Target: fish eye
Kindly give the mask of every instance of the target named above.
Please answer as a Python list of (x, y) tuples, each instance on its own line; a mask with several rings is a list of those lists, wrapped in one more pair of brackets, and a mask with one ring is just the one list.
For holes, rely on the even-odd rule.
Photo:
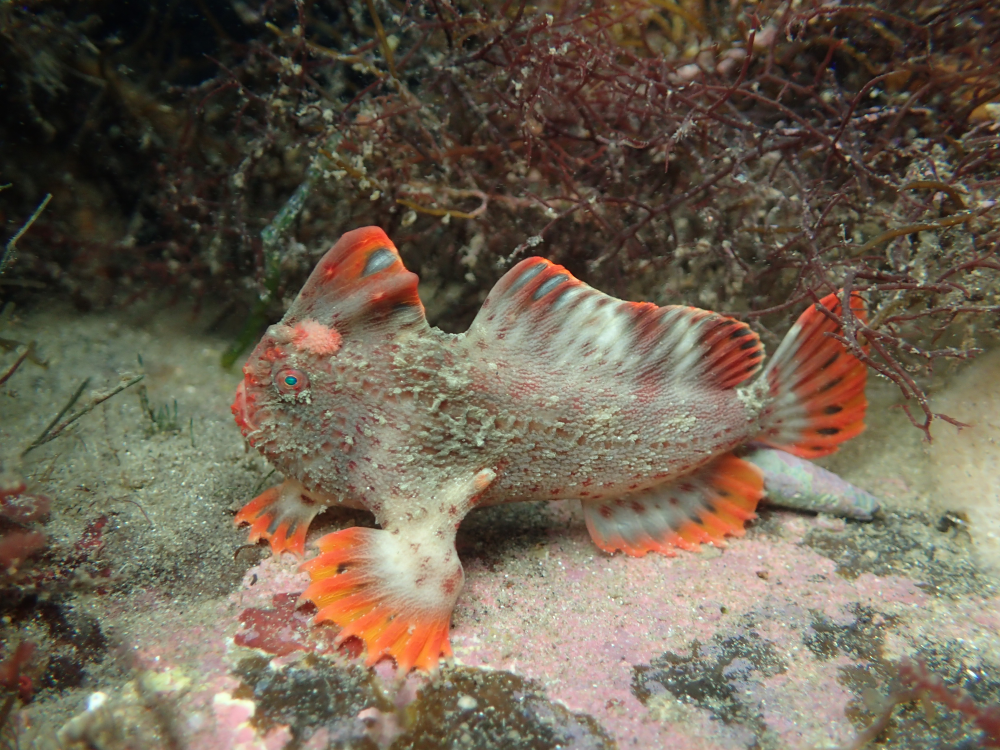
[(297, 369), (283, 368), (274, 376), (274, 383), (279, 392), (286, 394), (294, 394), (302, 391), (309, 387), (309, 380), (305, 373)]

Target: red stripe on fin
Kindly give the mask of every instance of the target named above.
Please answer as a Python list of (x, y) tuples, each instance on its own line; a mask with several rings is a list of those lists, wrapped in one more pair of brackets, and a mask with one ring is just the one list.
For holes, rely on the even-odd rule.
[(707, 330), (700, 344), (707, 350), (705, 354), (705, 367), (708, 376), (718, 388), (734, 388), (757, 372), (760, 368), (764, 354), (763, 347), (757, 334), (751, 330), (747, 324), (712, 312), (711, 319), (705, 326)]
[[(863, 431), (867, 402), (864, 394), (868, 368), (832, 336), (841, 333), (841, 327), (814, 304), (802, 314), (776, 351), (765, 372), (772, 400), (762, 417), (763, 430), (760, 437), (763, 442), (804, 458), (813, 458), (834, 453), (840, 444)], [(819, 303), (839, 319), (842, 314), (841, 292), (824, 297)], [(865, 304), (861, 296), (855, 292), (851, 296), (851, 311), (861, 321), (866, 322)]]
[(486, 350), (491, 361), (514, 362), (528, 374), (546, 378), (547, 373), (560, 373), (558, 378), (544, 384), (561, 388), (574, 371), (591, 381), (598, 372), (617, 378), (632, 376), (637, 380), (693, 383), (700, 387), (731, 389), (754, 374), (759, 368), (764, 354), (757, 335), (743, 323), (712, 312), (684, 306), (660, 307), (650, 303), (622, 301), (596, 290), (573, 277), (566, 269), (539, 257), (525, 259), (506, 274), (493, 288), (466, 336), (471, 346)]
[(341, 333), (363, 330), (386, 331), (391, 334), (395, 329), (411, 326), (427, 328), (422, 304), (417, 291), (418, 277), (405, 268), (395, 247), (383, 230), (377, 227), (366, 227), (345, 233), (317, 264), (283, 322), (290, 326), (301, 320), (315, 320)]
[(611, 500), (584, 500), (583, 506), (586, 523), (592, 539), (599, 548), (610, 553), (620, 550), (631, 556), (642, 556), (653, 550), (672, 557), (675, 547), (696, 551), (702, 542), (724, 547), (725, 536), (743, 536), (745, 522), (755, 517), (756, 506), (763, 496), (763, 474), (754, 465), (726, 453), (694, 473), (683, 477), (667, 485), (661, 485)]

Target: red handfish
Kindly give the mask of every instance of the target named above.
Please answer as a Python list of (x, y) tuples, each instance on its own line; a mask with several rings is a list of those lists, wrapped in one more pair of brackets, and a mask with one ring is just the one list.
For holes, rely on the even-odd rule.
[[(667, 554), (742, 535), (764, 493), (761, 471), (733, 453), (750, 441), (763, 442), (803, 457), (824, 456), (864, 429), (866, 367), (836, 339), (841, 298), (833, 293), (803, 313), (762, 372), (763, 348), (756, 334), (742, 322), (702, 309), (617, 300), (588, 286), (559, 266), (536, 256), (520, 262), (495, 285), (467, 333), (453, 335), (427, 325), (415, 277), (382, 229), (371, 227), (349, 232), (322, 258), (282, 321), (270, 327), (248, 360), (232, 409), (243, 434), (287, 479), (249, 503), (235, 520), (251, 523), (250, 539), (268, 538), (274, 551), (303, 552), (308, 524), (326, 506), (363, 507), (373, 512), (381, 529), (351, 528), (318, 539), (319, 555), (305, 563), (313, 582), (303, 595), (318, 606), (317, 621), (331, 620), (341, 627), (340, 640), (356, 635), (365, 641), (369, 664), (391, 655), (401, 671), (433, 668), (449, 651), (449, 621), (465, 577), (453, 543), (460, 521), (475, 506), (522, 500), (580, 498), (593, 542), (606, 552)], [(864, 319), (863, 299), (855, 293), (849, 302), (855, 315)]]

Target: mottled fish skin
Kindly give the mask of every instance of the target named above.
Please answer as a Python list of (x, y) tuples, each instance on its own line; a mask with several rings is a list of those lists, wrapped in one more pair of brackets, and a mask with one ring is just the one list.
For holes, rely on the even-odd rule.
[[(344, 337), (334, 360), (295, 345), (296, 308), (279, 324), (270, 327), (247, 365), (256, 381), (267, 385), (254, 391), (253, 427), (245, 437), (287, 475), (373, 511), (380, 526), (434, 510), (426, 505), (436, 489), (453, 477), (473, 474), (481, 469), (502, 467), (497, 480), (478, 501), (481, 506), (516, 500), (604, 497), (644, 489), (688, 473), (761, 432), (759, 418), (764, 406), (764, 382), (737, 389), (719, 389), (679, 377), (652, 383), (613, 376), (634, 366), (634, 327), (613, 308), (630, 306), (586, 287), (593, 300), (574, 308), (579, 321), (557, 330), (518, 327), (518, 321), (494, 326), (482, 312), (466, 334), (453, 335), (415, 322), (398, 331), (375, 331), (355, 339)], [(307, 372), (310, 388), (291, 397), (270, 387), (273, 366)], [(546, 350), (561, 353), (550, 366), (537, 367)], [(270, 352), (282, 351), (280, 362), (272, 363)], [(586, 325), (602, 314), (607, 319)]]
[(846, 481), (837, 475), (813, 463), (780, 450), (756, 446), (740, 457), (756, 466), (763, 472), (767, 503), (789, 508), (867, 521), (871, 520), (880, 509), (880, 502), (878, 498)]
[[(563, 268), (538, 257), (523, 260), (497, 283), (467, 333), (453, 335), (428, 326), (417, 291), (417, 277), (406, 270), (389, 238), (378, 227), (350, 231), (323, 257), (281, 322), (270, 327), (246, 363), (232, 410), (244, 435), (287, 479), (249, 503), (235, 519), (251, 525), (250, 539), (267, 538), (275, 552), (303, 552), (308, 525), (319, 510), (332, 505), (367, 508), (382, 529), (352, 528), (326, 535), (316, 543), (321, 553), (303, 565), (314, 581), (302, 597), (317, 604), (317, 623), (328, 619), (341, 627), (338, 639), (356, 636), (365, 640), (369, 664), (390, 655), (403, 673), (414, 667), (431, 669), (450, 652), (448, 623), (465, 576), (454, 548), (455, 529), (475, 506), (531, 499), (580, 498), (590, 536), (601, 550), (638, 556), (723, 544), (726, 536), (740, 536), (763, 494), (762, 471), (732, 452), (754, 439), (808, 457), (827, 455), (864, 428), (864, 367), (834, 337), (842, 300), (834, 293), (804, 312), (759, 378), (764, 348), (748, 325), (707, 310), (618, 300), (583, 284)], [(850, 308), (863, 319), (863, 303), (851, 294)]]

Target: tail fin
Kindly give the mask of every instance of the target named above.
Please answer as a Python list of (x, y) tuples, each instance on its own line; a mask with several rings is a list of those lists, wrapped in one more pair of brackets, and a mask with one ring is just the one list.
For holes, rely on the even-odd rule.
[[(839, 444), (863, 432), (866, 407), (865, 388), (867, 368), (838, 341), (830, 335), (840, 331), (840, 327), (814, 304), (802, 314), (781, 344), (764, 372), (772, 400), (762, 418), (763, 430), (759, 439), (768, 444), (801, 457), (811, 458), (835, 453)], [(824, 298), (818, 303), (838, 317), (843, 313), (839, 293)], [(864, 300), (857, 293), (851, 293), (851, 310), (863, 323), (866, 319)]]

